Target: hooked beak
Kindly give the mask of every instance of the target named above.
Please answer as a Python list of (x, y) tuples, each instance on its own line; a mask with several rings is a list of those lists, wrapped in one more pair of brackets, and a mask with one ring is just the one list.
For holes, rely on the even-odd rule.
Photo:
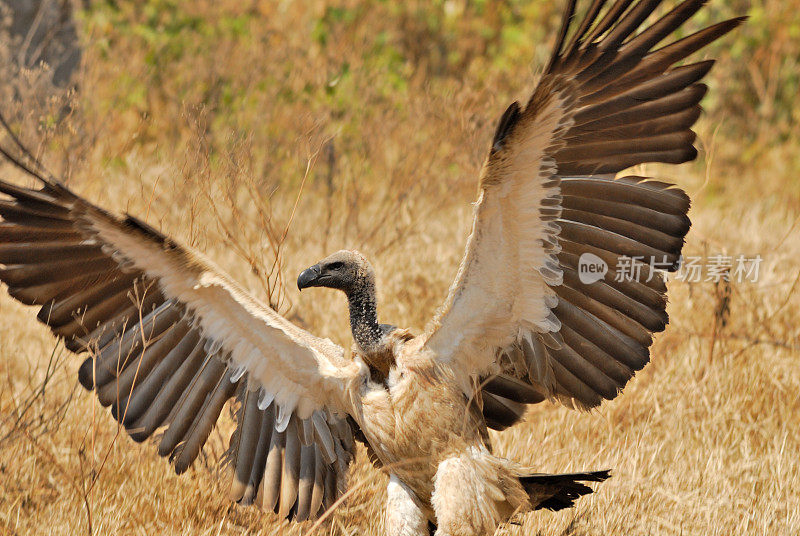
[(302, 291), (305, 288), (316, 286), (317, 281), (320, 275), (321, 271), (320, 264), (315, 264), (317, 265), (312, 266), (300, 273), (298, 277), (297, 282), (298, 289)]

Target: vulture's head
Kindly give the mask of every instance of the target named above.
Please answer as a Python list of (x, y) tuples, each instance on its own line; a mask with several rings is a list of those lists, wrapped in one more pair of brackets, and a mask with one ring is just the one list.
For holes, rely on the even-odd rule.
[(342, 290), (347, 294), (362, 289), (374, 287), (374, 273), (370, 264), (362, 254), (354, 250), (341, 250), (327, 257), (316, 264), (303, 271), (298, 277), (297, 284), (300, 290), (310, 287), (324, 287)]

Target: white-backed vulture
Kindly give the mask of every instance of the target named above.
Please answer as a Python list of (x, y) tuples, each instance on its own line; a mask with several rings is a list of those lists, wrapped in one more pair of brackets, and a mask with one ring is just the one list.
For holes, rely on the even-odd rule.
[[(357, 438), (391, 473), (386, 527), (392, 535), (427, 535), (431, 524), (440, 536), (488, 535), (513, 516), (538, 508), (561, 509), (593, 490), (584, 483), (605, 480), (609, 471), (546, 475), (493, 455), (486, 428), (503, 430), (522, 418), (527, 405), (551, 399), (575, 408), (591, 408), (613, 398), (648, 361), (652, 335), (667, 325), (665, 282), (648, 260), (675, 270), (688, 227), (689, 196), (674, 186), (637, 176), (613, 177), (628, 167), (647, 162), (683, 163), (696, 158), (692, 129), (707, 87), (700, 82), (714, 61), (674, 65), (737, 26), (743, 19), (728, 20), (661, 46), (706, 0), (684, 0), (651, 25), (644, 25), (661, 0), (593, 1), (581, 21), (574, 17), (575, 1), (569, 1), (550, 61), (528, 103), (510, 105), (501, 118), (482, 172), (472, 231), (457, 276), (443, 305), (421, 334), (378, 323), (373, 269), (356, 251), (339, 251), (300, 273), (297, 287), (330, 287), (347, 294), (354, 347), (352, 354), (293, 325), (240, 287), (200, 253), (177, 243), (131, 215), (117, 216), (93, 205), (51, 176), (9, 131), (4, 155), (41, 182), (41, 189), (28, 189), (0, 180), (0, 278), (15, 299), (41, 308), (38, 316), (73, 352), (89, 354), (79, 371), (80, 384), (92, 391), (137, 442), (164, 430), (157, 448), (181, 474), (195, 461), (227, 400), (238, 398), (237, 428), (230, 441), (231, 499), (301, 521), (316, 518), (342, 494)], [(585, 285), (578, 274), (579, 258), (590, 252), (610, 268), (601, 280)], [(615, 270), (626, 256), (642, 260), (639, 278), (616, 278)]]

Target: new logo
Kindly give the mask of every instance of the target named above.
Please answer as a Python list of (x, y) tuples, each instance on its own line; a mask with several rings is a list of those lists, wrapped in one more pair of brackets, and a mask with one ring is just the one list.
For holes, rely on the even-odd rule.
[(578, 272), (579, 280), (584, 284), (591, 284), (603, 279), (608, 271), (608, 266), (605, 261), (596, 255), (586, 252), (579, 257), (578, 268)]

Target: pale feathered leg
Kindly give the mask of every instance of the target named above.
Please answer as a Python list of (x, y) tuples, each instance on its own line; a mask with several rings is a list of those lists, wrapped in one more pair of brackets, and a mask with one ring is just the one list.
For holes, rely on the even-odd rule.
[(446, 459), (439, 464), (435, 478), (435, 485), (432, 500), (438, 527), (435, 536), (481, 536), (494, 533), (499, 524), (506, 521), (516, 512), (529, 511), (530, 505), (527, 494), (522, 487), (517, 476), (509, 469), (507, 461), (493, 456), (483, 448), (473, 447), (459, 455)]
[(385, 513), (385, 529), (387, 536), (429, 536), (428, 521), (419, 505), (418, 500), (412, 491), (392, 473), (387, 489), (387, 507)]

